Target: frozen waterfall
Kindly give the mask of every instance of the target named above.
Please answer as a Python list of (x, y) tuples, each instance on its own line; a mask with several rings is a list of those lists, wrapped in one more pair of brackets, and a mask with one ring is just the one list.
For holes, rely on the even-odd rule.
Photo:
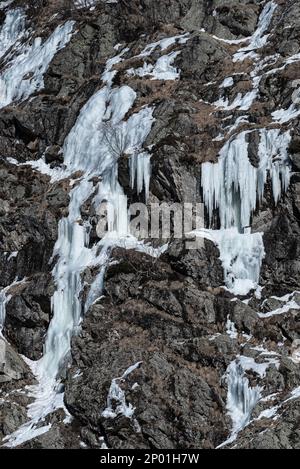
[(25, 29), (25, 21), (26, 17), (22, 9), (18, 8), (7, 12), (5, 20), (3, 25), (0, 31), (0, 58), (2, 58), (6, 53), (16, 42), (19, 39), (23, 36)]
[(7, 288), (5, 288), (0, 291), (0, 335), (2, 334), (3, 326), (4, 328), (6, 309), (6, 305), (11, 298), (11, 296), (9, 295), (7, 295)]
[(268, 36), (266, 33), (270, 25), (275, 11), (278, 5), (273, 1), (267, 2), (262, 11), (259, 18), (257, 28), (254, 33), (250, 39), (250, 43), (245, 47), (241, 49), (236, 53), (234, 57), (234, 61), (242, 61), (248, 58), (256, 58), (256, 54), (257, 53), (253, 52), (262, 47), (266, 44)]
[[(227, 368), (225, 376), (227, 384), (227, 401), (226, 405), (227, 411), (232, 421), (232, 427), (231, 434), (227, 440), (217, 448), (221, 448), (235, 441), (239, 433), (250, 423), (253, 410), (261, 398), (263, 387), (258, 385), (252, 387), (246, 374), (248, 371), (255, 374), (259, 379), (265, 378), (267, 370), (270, 366), (275, 366), (278, 370), (279, 364), (277, 358), (273, 356), (267, 357), (261, 362), (256, 362), (254, 358), (243, 355), (238, 355), (235, 360), (231, 362)], [(270, 354), (263, 349), (263, 353)]]
[(251, 217), (257, 206), (257, 202), (262, 199), (268, 175), (271, 177), (274, 201), (277, 203), (282, 193), (288, 189), (291, 170), (287, 150), (291, 139), (289, 131), (281, 134), (280, 129), (261, 129), (260, 134), (260, 142), (258, 151), (259, 161), (258, 168), (253, 167), (248, 158), (248, 144), (245, 138), (249, 132), (243, 132), (229, 140), (222, 149), (217, 163), (203, 163), (202, 168), (202, 183), (204, 203), (208, 211), (210, 224), (213, 220), (214, 209), (219, 209), (220, 224), (222, 228), (238, 227), (240, 232), (250, 225)]
[(245, 375), (245, 371), (239, 358), (232, 362), (231, 362), (227, 370), (227, 377), (226, 377), (228, 389), (227, 394), (227, 410), (232, 420), (232, 429), (230, 437), (217, 448), (221, 448), (233, 442), (236, 438), (239, 432), (245, 428), (250, 421), (251, 415), (253, 410), (261, 396), (262, 388), (258, 386), (250, 387), (248, 378)]
[(246, 131), (236, 137), (228, 141), (222, 149), (217, 164), (205, 163), (202, 166), (202, 183), (204, 203), (208, 211), (210, 222), (212, 221), (214, 209), (218, 208), (219, 212), (221, 228), (237, 227), (241, 233), (243, 228), (249, 226), (251, 214), (256, 207), (257, 170), (250, 163), (248, 157), (248, 144), (246, 141)]
[[(70, 40), (74, 25), (74, 21), (67, 21), (64, 25), (59, 25), (48, 39), (44, 43), (40, 37), (34, 39), (32, 45), (28, 42), (22, 45), (18, 45), (13, 58), (7, 63), (3, 73), (0, 76), (0, 108), (6, 106), (14, 101), (27, 99), (30, 95), (42, 89), (44, 85), (43, 76), (55, 54), (67, 44)], [(10, 37), (14, 36), (11, 31)]]
[[(79, 325), (84, 308), (80, 299), (81, 286), (81, 274), (87, 266), (103, 265), (107, 259), (106, 250), (120, 238), (125, 237), (129, 234), (127, 224), (128, 219), (126, 198), (117, 179), (117, 159), (112, 139), (118, 136), (114, 133), (109, 133), (110, 140), (103, 135), (107, 128), (122, 132), (127, 135), (127, 147), (121, 150), (125, 152), (131, 148), (139, 148), (150, 131), (152, 123), (152, 109), (144, 108), (138, 113), (131, 116), (127, 121), (122, 121), (135, 100), (136, 94), (129, 86), (113, 88), (109, 83), (93, 96), (82, 109), (79, 116), (64, 145), (64, 161), (70, 176), (73, 172), (82, 171), (82, 176), (70, 194), (69, 216), (60, 221), (58, 238), (54, 252), (59, 259), (53, 272), (57, 287), (53, 300), (53, 317), (47, 335), (44, 355), (40, 363), (44, 373), (55, 378), (70, 349), (71, 336)], [(107, 242), (105, 238), (92, 248), (89, 247), (89, 223), (82, 221), (81, 208), (85, 201), (92, 196), (98, 206), (103, 202), (110, 204), (113, 210), (110, 214), (110, 228), (115, 234)], [(91, 176), (100, 176), (100, 181), (95, 188), (90, 180)], [(121, 203), (125, 200), (125, 206)]]
[(216, 211), (218, 211), (221, 230), (204, 230), (202, 235), (214, 241), (220, 249), (220, 258), (223, 264), (225, 284), (228, 289), (237, 295), (246, 295), (251, 289), (255, 289), (258, 285), (261, 265), (265, 252), (261, 233), (251, 233), (251, 217), (263, 197), (266, 184), (269, 176), (272, 184), (272, 193), (276, 204), (282, 195), (288, 189), (291, 172), (290, 164), (287, 152), (291, 137), (289, 131), (283, 132), (278, 129), (261, 129), (260, 134), (260, 141), (258, 151), (258, 167), (253, 167), (248, 158), (248, 145), (247, 138), (250, 132), (242, 132), (228, 141), (221, 150), (217, 163), (203, 163), (201, 181), (203, 192), (203, 200), (208, 213), (209, 223), (213, 224)]
[(220, 250), (220, 258), (223, 267), (225, 284), (229, 291), (236, 295), (247, 295), (249, 291), (257, 288), (259, 280), (261, 266), (265, 253), (263, 241), (261, 233), (251, 233), (250, 228), (244, 233), (239, 233), (236, 227), (231, 229), (211, 230), (201, 230), (201, 232), (195, 232), (195, 234), (206, 238), (214, 242)]
[[(51, 412), (63, 407), (63, 389), (60, 383), (60, 372), (64, 367), (70, 351), (72, 335), (77, 332), (83, 314), (94, 301), (101, 295), (104, 273), (109, 257), (110, 249), (129, 238), (131, 247), (136, 247), (138, 242), (128, 232), (128, 221), (127, 200), (119, 183), (117, 167), (118, 158), (125, 154), (143, 155), (142, 146), (151, 128), (153, 120), (151, 108), (144, 107), (137, 113), (131, 115), (126, 122), (124, 118), (136, 99), (136, 94), (129, 86), (113, 87), (112, 82), (114, 74), (113, 65), (121, 60), (122, 53), (107, 62), (107, 66), (102, 78), (105, 86), (93, 95), (82, 109), (73, 128), (66, 139), (63, 149), (66, 169), (60, 172), (60, 178), (69, 177), (76, 172), (76, 179), (71, 179), (72, 189), (70, 193), (69, 215), (59, 221), (58, 237), (54, 250), (53, 257), (58, 259), (53, 271), (56, 287), (52, 300), (53, 317), (50, 323), (46, 338), (43, 357), (37, 362), (30, 364), (40, 383), (30, 391), (35, 400), (28, 408), (29, 421), (6, 439), (6, 446), (13, 447), (37, 435), (41, 421)], [(108, 217), (110, 231), (94, 246), (90, 246), (90, 227), (89, 220), (82, 220), (81, 208), (88, 199), (92, 200), (96, 207), (104, 203), (110, 206)], [(87, 267), (98, 267), (99, 273), (91, 287), (85, 305), (80, 297), (82, 289), (81, 275)], [(92, 176), (97, 176), (99, 182), (95, 184), (91, 181)], [(50, 429), (46, 426), (40, 431), (47, 431)]]

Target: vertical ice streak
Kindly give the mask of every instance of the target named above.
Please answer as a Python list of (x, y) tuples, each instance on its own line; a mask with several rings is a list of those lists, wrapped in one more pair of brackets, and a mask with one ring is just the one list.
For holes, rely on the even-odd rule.
[(251, 233), (251, 230), (242, 234), (238, 232), (236, 228), (232, 228), (225, 230), (219, 230), (211, 231), (212, 238), (218, 246), (220, 253), (220, 258), (224, 271), (224, 278), (227, 288), (235, 295), (246, 295), (251, 290), (255, 290), (258, 286), (262, 261), (265, 255), (262, 233)]
[(227, 395), (227, 409), (232, 421), (232, 429), (230, 437), (222, 444), (218, 448), (222, 447), (233, 442), (237, 437), (238, 433), (244, 429), (249, 424), (252, 412), (261, 397), (261, 387), (257, 386), (250, 388), (249, 381), (245, 374), (243, 367), (238, 358), (235, 361), (231, 362), (227, 370), (227, 384), (228, 388)]
[(267, 180), (267, 176), (269, 173), (272, 184), (273, 197), (276, 204), (277, 204), (282, 194), (288, 190), (291, 174), (291, 166), (288, 154), (288, 149), (291, 139), (290, 130), (281, 134), (280, 129), (262, 129), (260, 132), (259, 157), (258, 180), (258, 195), (260, 200), (262, 199), (265, 185)]
[(262, 199), (268, 175), (269, 173), (272, 183), (274, 200), (276, 204), (283, 193), (288, 189), (291, 172), (287, 149), (291, 139), (289, 131), (281, 133), (279, 129), (261, 129), (260, 134), (260, 142), (258, 151), (259, 161), (258, 169), (253, 167), (248, 158), (248, 144), (246, 140), (247, 132), (243, 132), (229, 140), (222, 149), (217, 164), (207, 163), (202, 164), (202, 183), (204, 203), (208, 211), (210, 223), (212, 222), (214, 209), (219, 209), (220, 222), (221, 228), (237, 227), (241, 233), (244, 228), (250, 226), (251, 216), (257, 206), (257, 202)]
[(10, 299), (11, 299), (11, 295), (7, 295), (7, 288), (4, 288), (4, 289), (0, 291), (0, 335), (2, 335), (2, 331), (5, 323), (6, 310), (6, 306)]
[(147, 201), (149, 193), (149, 189), (151, 173), (151, 164), (150, 159), (151, 157), (149, 153), (145, 152), (138, 154), (133, 154), (130, 159), (130, 180), (132, 190), (136, 186), (138, 196), (144, 188), (145, 191), (145, 196)]
[(205, 163), (202, 166), (202, 182), (204, 202), (208, 210), (210, 221), (212, 221), (213, 214), (213, 210), (218, 207), (219, 211), (221, 228), (225, 228), (237, 227), (241, 233), (244, 227), (248, 227), (250, 223), (250, 218), (252, 213), (256, 207), (256, 201), (257, 171), (250, 163), (248, 157), (248, 144), (246, 141), (247, 132), (242, 132), (235, 138), (229, 140), (222, 149), (217, 164)]

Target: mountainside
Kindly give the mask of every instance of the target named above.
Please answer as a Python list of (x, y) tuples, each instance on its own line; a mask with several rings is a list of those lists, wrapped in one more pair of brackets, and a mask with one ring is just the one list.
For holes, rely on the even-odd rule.
[[(300, 75), (300, 0), (81, 0), (0, 1), (0, 447), (13, 448), (211, 449), (216, 448), (300, 449)], [(156, 235), (153, 219), (162, 203), (186, 215), (176, 226), (176, 214), (170, 217), (170, 229)], [(198, 208), (202, 214), (193, 226), (186, 221)], [(128, 226), (135, 214), (139, 216), (134, 234)], [(104, 212), (109, 230), (105, 234), (100, 230)]]

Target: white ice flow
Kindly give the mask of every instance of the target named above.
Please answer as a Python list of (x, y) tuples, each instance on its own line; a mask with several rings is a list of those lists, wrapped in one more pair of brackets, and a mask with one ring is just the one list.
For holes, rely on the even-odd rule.
[(276, 358), (266, 358), (266, 361), (262, 363), (258, 363), (252, 358), (241, 355), (229, 364), (226, 373), (226, 379), (228, 388), (227, 393), (227, 400), (226, 407), (232, 421), (232, 428), (230, 437), (217, 448), (221, 448), (235, 441), (240, 431), (241, 431), (249, 424), (253, 410), (260, 399), (263, 388), (259, 385), (251, 387), (248, 379), (245, 373), (247, 371), (253, 371), (262, 379), (266, 374), (267, 369), (271, 365), (278, 367), (279, 365)]
[(6, 65), (0, 77), (0, 108), (6, 106), (14, 101), (27, 99), (30, 95), (42, 89), (44, 85), (43, 76), (55, 54), (61, 49), (70, 41), (74, 25), (74, 21), (66, 21), (63, 25), (59, 25), (44, 43), (40, 37), (34, 39), (31, 45), (29, 41), (17, 47), (13, 58)]
[[(28, 409), (29, 421), (6, 439), (6, 446), (13, 447), (33, 437), (40, 431), (47, 431), (49, 426), (41, 425), (48, 414), (63, 406), (63, 393), (59, 378), (60, 371), (66, 363), (71, 345), (71, 337), (77, 331), (84, 311), (101, 295), (104, 270), (109, 258), (110, 249), (117, 245), (137, 247), (138, 243), (128, 232), (128, 221), (127, 202), (117, 177), (117, 160), (114, 142), (104, 137), (103, 130), (112, 129), (117, 132), (109, 132), (109, 136), (126, 143), (125, 153), (143, 154), (142, 146), (151, 128), (153, 120), (152, 109), (145, 107), (125, 121), (124, 118), (136, 99), (136, 93), (128, 86), (112, 87), (112, 80), (115, 72), (110, 70), (114, 64), (121, 60), (122, 54), (109, 61), (102, 77), (105, 86), (93, 95), (82, 109), (75, 124), (64, 144), (64, 162), (67, 168), (59, 177), (65, 177), (81, 171), (83, 175), (74, 181), (70, 195), (69, 216), (60, 220), (58, 237), (54, 250), (53, 257), (58, 259), (53, 271), (56, 284), (56, 290), (52, 299), (53, 316), (47, 334), (43, 356), (40, 361), (30, 364), (40, 384), (31, 388), (31, 394), (35, 399)], [(93, 198), (95, 204), (108, 203), (112, 207), (109, 219), (111, 232), (95, 245), (90, 248), (89, 241), (90, 226), (88, 221), (82, 220), (81, 207), (89, 198)], [(89, 266), (99, 267), (99, 274), (92, 286), (85, 306), (79, 297), (82, 289), (81, 273)], [(138, 179), (148, 181), (147, 169), (139, 170)], [(96, 175), (100, 180), (95, 186), (91, 179)], [(126, 134), (126, 140), (120, 137), (120, 133)]]
[(231, 362), (227, 370), (227, 383), (228, 387), (227, 396), (227, 410), (232, 420), (232, 429), (230, 437), (219, 447), (222, 447), (232, 442), (236, 439), (237, 435), (250, 421), (252, 411), (261, 397), (261, 392), (262, 388), (258, 386), (252, 388), (250, 387), (248, 378), (245, 376), (245, 372), (238, 357), (235, 361)]
[[(231, 103), (226, 95), (226, 88), (229, 87), (232, 82), (232, 77), (226, 78), (220, 86), (221, 90), (223, 87), (223, 96), (213, 103), (215, 106), (226, 111), (230, 111), (236, 109), (245, 110), (249, 110), (259, 93), (259, 87), (262, 77), (259, 73), (268, 63), (272, 56), (259, 60), (259, 54), (255, 51), (264, 46), (269, 36), (264, 34), (268, 29), (277, 6), (274, 2), (271, 1), (266, 4), (260, 15), (256, 31), (250, 39), (248, 46), (241, 49), (234, 55), (233, 62), (242, 61), (246, 59), (254, 59), (256, 64), (255, 68), (251, 73), (252, 89), (243, 95), (243, 94), (239, 92)], [(290, 109), (277, 111), (273, 115), (274, 120), (276, 120), (284, 122), (292, 118), (297, 116), (295, 106), (292, 105)]]
[(2, 10), (6, 8), (8, 6), (14, 2), (14, 0), (6, 0), (8, 1), (4, 1), (0, 2), (0, 10)]
[[(229, 103), (229, 99), (227, 98), (222, 97), (213, 103), (217, 107), (224, 110), (229, 111), (236, 109), (243, 110), (249, 110), (253, 103), (257, 95), (257, 87), (254, 87), (251, 91), (247, 92), (244, 96), (242, 93), (238, 93), (232, 103)], [(227, 87), (221, 86), (219, 87), (223, 88)]]
[(122, 376), (118, 378), (114, 378), (111, 383), (107, 398), (107, 406), (103, 412), (102, 411), (102, 416), (106, 418), (115, 418), (121, 414), (128, 418), (132, 418), (135, 410), (131, 403), (126, 403), (126, 397), (125, 392), (120, 385), (125, 382), (127, 377), (135, 370), (141, 366), (142, 362), (138, 362), (131, 366), (124, 372)]
[(289, 131), (281, 133), (279, 129), (261, 129), (260, 134), (260, 141), (258, 154), (259, 158), (258, 168), (253, 167), (248, 158), (248, 143), (246, 139), (249, 132), (242, 132), (228, 141), (220, 151), (218, 163), (203, 163), (202, 168), (202, 183), (204, 202), (208, 211), (210, 222), (212, 222), (214, 209), (219, 209), (220, 223), (222, 228), (238, 227), (239, 231), (250, 225), (251, 216), (257, 206), (257, 202), (262, 199), (268, 174), (271, 178), (274, 198), (276, 204), (283, 193), (288, 189), (291, 171), (288, 153), (288, 148), (291, 138)]
[(293, 119), (297, 118), (300, 114), (299, 102), (299, 98), (297, 98), (297, 102), (296, 103), (292, 103), (288, 109), (281, 109), (277, 110), (272, 113), (273, 120), (280, 123), (280, 124), (284, 124), (288, 122)]
[(0, 335), (2, 335), (2, 331), (4, 326), (6, 313), (6, 306), (9, 301), (10, 301), (11, 297), (11, 295), (7, 294), (8, 291), (10, 287), (6, 287), (0, 291)]
[(229, 290), (236, 295), (246, 295), (251, 290), (255, 290), (258, 286), (261, 266), (265, 253), (263, 241), (261, 233), (246, 233), (239, 233), (236, 227), (227, 229), (215, 230), (202, 230), (200, 234), (206, 238), (211, 240), (218, 246), (220, 253), (220, 258), (224, 272), (224, 278), (226, 286)]
[(185, 34), (174, 36), (157, 41), (153, 43), (147, 45), (137, 57), (143, 57), (150, 56), (153, 52), (155, 49), (160, 48), (161, 52), (165, 50), (172, 45), (176, 44), (176, 43), (180, 44), (184, 44), (188, 41), (190, 37), (190, 33), (185, 33)]
[(209, 223), (213, 224), (215, 211), (218, 210), (221, 230), (204, 230), (198, 234), (214, 241), (219, 248), (224, 271), (225, 286), (236, 295), (246, 295), (251, 289), (255, 289), (258, 285), (261, 265), (265, 252), (261, 233), (251, 233), (251, 217), (263, 195), (268, 176), (272, 182), (273, 196), (276, 204), (280, 198), (282, 193), (288, 189), (291, 172), (290, 164), (287, 150), (291, 139), (289, 131), (281, 133), (279, 129), (261, 129), (260, 134), (260, 142), (258, 152), (259, 160), (257, 169), (250, 162), (248, 156), (248, 146), (247, 137), (250, 132), (242, 132), (228, 141), (221, 150), (217, 163), (203, 163), (201, 181), (203, 192), (203, 200), (208, 213)]
[(242, 61), (248, 58), (256, 58), (256, 54), (255, 51), (262, 47), (266, 44), (268, 36), (266, 33), (269, 27), (272, 20), (273, 15), (278, 5), (273, 1), (269, 1), (264, 7), (258, 21), (257, 29), (250, 39), (250, 43), (245, 47), (241, 48), (234, 56), (234, 61)]
[(26, 17), (23, 10), (19, 8), (15, 9), (9, 10), (6, 15), (4, 23), (0, 31), (0, 58), (2, 58), (6, 53), (16, 42), (16, 41), (22, 37), (25, 31), (25, 21)]

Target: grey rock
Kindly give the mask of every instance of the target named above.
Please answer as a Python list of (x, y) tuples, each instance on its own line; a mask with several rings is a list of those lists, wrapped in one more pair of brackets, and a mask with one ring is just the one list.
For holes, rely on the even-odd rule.
[(28, 367), (22, 359), (14, 350), (9, 344), (6, 340), (0, 337), (0, 382), (2, 383), (13, 380), (16, 381), (20, 380), (29, 376), (30, 372)]

